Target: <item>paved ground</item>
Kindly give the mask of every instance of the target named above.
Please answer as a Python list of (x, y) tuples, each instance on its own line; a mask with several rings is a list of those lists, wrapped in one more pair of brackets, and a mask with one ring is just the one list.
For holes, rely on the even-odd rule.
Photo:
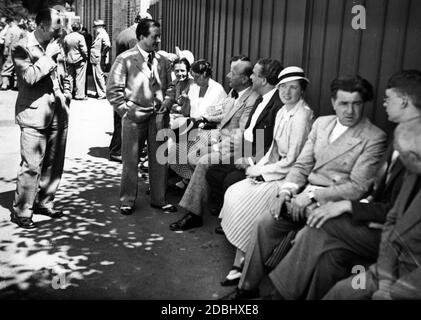
[[(98, 101), (91, 98), (85, 102), (72, 101), (64, 176), (57, 197), (57, 207), (64, 209), (66, 216), (59, 220), (35, 217), (40, 227), (30, 231), (17, 228), (9, 219), (19, 160), (19, 128), (14, 123), (14, 105), (16, 91), (0, 91), (0, 298), (101, 299), (215, 299), (232, 290), (218, 285), (229, 269), (233, 258), (234, 250), (224, 237), (213, 233), (218, 223), (217, 218), (209, 215), (205, 216), (205, 227), (180, 233), (169, 232), (168, 225), (185, 214), (181, 209), (178, 213), (166, 214), (151, 208), (145, 192), (147, 185), (144, 181), (139, 182), (140, 193), (136, 212), (130, 217), (121, 216), (118, 211), (119, 179), (122, 165), (107, 161), (112, 128), (112, 109), (106, 100)], [(179, 197), (170, 194), (170, 202), (178, 203)]]

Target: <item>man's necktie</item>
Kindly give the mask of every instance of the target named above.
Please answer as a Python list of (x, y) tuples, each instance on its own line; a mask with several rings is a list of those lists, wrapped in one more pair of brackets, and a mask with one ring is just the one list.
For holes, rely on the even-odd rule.
[(148, 58), (148, 59), (147, 63), (150, 70), (152, 71), (153, 59), (153, 53), (149, 53)]
[(231, 97), (235, 99), (236, 99), (240, 96), (239, 95), (237, 91), (233, 89), (231, 93)]

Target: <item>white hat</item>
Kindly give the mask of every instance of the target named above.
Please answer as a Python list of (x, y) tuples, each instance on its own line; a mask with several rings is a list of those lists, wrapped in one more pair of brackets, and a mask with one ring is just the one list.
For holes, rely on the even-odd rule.
[(176, 54), (180, 59), (182, 58), (186, 58), (190, 64), (190, 65), (193, 64), (194, 60), (194, 56), (192, 52), (188, 50), (180, 50), (179, 47), (176, 46), (175, 48), (176, 50)]
[(287, 67), (283, 69), (280, 73), (278, 77), (279, 81), (278, 84), (282, 84), (290, 81), (302, 79), (308, 82), (309, 82), (308, 78), (305, 77), (305, 74), (303, 69), (299, 67), (293, 66), (289, 67)]
[(93, 25), (94, 29), (96, 27), (102, 26), (105, 26), (105, 24), (104, 20), (100, 19), (94, 21)]

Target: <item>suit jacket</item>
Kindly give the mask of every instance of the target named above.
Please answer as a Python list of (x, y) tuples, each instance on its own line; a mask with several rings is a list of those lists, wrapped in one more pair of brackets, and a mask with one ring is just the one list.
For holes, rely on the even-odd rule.
[(77, 63), (81, 61), (87, 60), (88, 54), (86, 43), (84, 36), (77, 32), (72, 32), (64, 38), (64, 47), (66, 55), (67, 62), (73, 64)]
[[(257, 157), (256, 162), (260, 160), (269, 149), (272, 143), (273, 139), (273, 134), (275, 123), (277, 113), (283, 105), (282, 101), (280, 99), (278, 90), (276, 90), (272, 97), (262, 112), (257, 120), (253, 130), (253, 135), (254, 139), (251, 148), (253, 156)], [(250, 114), (249, 118), (246, 125), (246, 130), (249, 126), (252, 118), (257, 108), (260, 103), (260, 99), (257, 99)], [(263, 147), (258, 140), (257, 131), (260, 136), (262, 129), (264, 134)]]
[[(59, 112), (63, 114), (65, 122), (67, 121), (68, 109), (70, 100), (65, 97), (65, 93), (71, 98), (70, 87), (70, 82), (67, 74), (63, 75), (58, 74), (57, 67), (57, 63), (49, 57), (45, 55), (45, 51), (36, 39), (33, 33), (29, 33), (15, 45), (12, 51), (12, 57), (15, 65), (19, 90), (15, 108), (16, 116), (16, 122), (22, 127), (31, 127), (37, 129), (43, 129), (49, 126), (55, 112)], [(53, 82), (53, 78), (58, 80)]]
[(300, 189), (309, 184), (323, 187), (314, 191), (316, 199), (321, 202), (344, 200), (358, 200), (365, 196), (371, 188), (379, 162), (385, 150), (386, 134), (374, 125), (366, 118), (362, 118), (359, 123), (350, 128), (336, 140), (329, 144), (329, 137), (337, 122), (337, 116), (324, 116), (317, 119), (314, 123), (306, 143), (295, 164), (284, 181), (295, 183)]
[(235, 151), (239, 149), (243, 141), (242, 139), (245, 128), (258, 96), (258, 94), (252, 90), (250, 86), (241, 96), (237, 102), (229, 95), (226, 100), (230, 102), (227, 106), (225, 114), (218, 127), (220, 131), (220, 144), (219, 149), (223, 155), (232, 155)]
[(399, 158), (396, 161), (391, 170), (389, 179), (386, 182), (387, 172), (392, 162), (393, 144), (391, 143), (380, 163), (376, 176), (374, 184), (374, 189), (370, 197), (370, 202), (352, 201), (352, 218), (353, 222), (371, 222), (384, 223), (388, 212), (394, 204), (402, 186), (405, 169)]
[(123, 53), (123, 52), (132, 48), (138, 43), (138, 38), (137, 40), (136, 33), (137, 23), (136, 23), (131, 26), (125, 29), (119, 33), (116, 39), (116, 55)]
[[(417, 180), (421, 176), (411, 173), (407, 173), (399, 195), (393, 208), (389, 211), (382, 235), (377, 263), (373, 266), (380, 280), (392, 280), (391, 295), (393, 299), (421, 299), (421, 189), (415, 190)], [(412, 191), (416, 191), (415, 198), (411, 201), (408, 199)]]
[(313, 123), (314, 113), (302, 99), (297, 104), (288, 115), (285, 107), (281, 108), (278, 112), (276, 117), (273, 141), (269, 150), (257, 165), (261, 165), (262, 175), (265, 181), (271, 181), (284, 179), (295, 162), (301, 151), (307, 139)]
[(107, 62), (106, 59), (107, 61), (108, 54), (111, 47), (111, 44), (108, 33), (104, 30), (106, 29), (101, 28), (98, 33), (92, 44), (90, 51), (91, 56), (90, 57), (90, 62), (93, 64), (102, 64)]
[(121, 116), (125, 115), (127, 108), (127, 102), (132, 101), (136, 106), (135, 108), (141, 111), (150, 112), (155, 109), (157, 100), (163, 102), (165, 93), (171, 82), (170, 69), (170, 63), (165, 57), (155, 52), (155, 57), (153, 61), (152, 72), (149, 68), (137, 46), (124, 52), (116, 58), (109, 75), (106, 92), (107, 98), (114, 109)]

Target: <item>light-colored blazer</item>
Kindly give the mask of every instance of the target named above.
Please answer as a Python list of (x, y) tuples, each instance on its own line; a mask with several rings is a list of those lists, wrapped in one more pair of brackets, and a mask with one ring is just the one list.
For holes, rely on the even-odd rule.
[[(68, 115), (68, 111), (70, 100), (64, 96), (71, 97), (70, 90), (70, 82), (67, 74), (61, 75), (56, 71), (57, 65), (51, 58), (45, 55), (45, 51), (36, 39), (33, 33), (27, 33), (25, 37), (18, 42), (12, 49), (12, 58), (16, 69), (19, 90), (15, 108), (16, 116), (16, 122), (22, 127), (31, 127), (37, 129), (43, 129), (49, 126), (55, 112), (62, 112), (64, 118)], [(59, 86), (54, 86), (52, 77), (58, 79)]]
[(64, 38), (64, 47), (66, 55), (67, 62), (73, 64), (78, 63), (76, 62), (87, 60), (88, 54), (85, 38), (80, 33), (76, 32), (72, 32)]
[(288, 114), (285, 107), (279, 110), (276, 117), (273, 140), (272, 144), (269, 150), (257, 165), (261, 166), (262, 177), (267, 181), (271, 181), (284, 179), (295, 162), (301, 151), (306, 141), (314, 120), (314, 113), (307, 105), (304, 100), (300, 100)]
[(98, 30), (98, 33), (92, 44), (90, 51), (91, 56), (90, 57), (90, 62), (93, 64), (107, 63), (106, 62), (111, 46), (111, 44), (108, 33), (105, 31), (106, 30), (102, 28)]
[[(373, 266), (380, 280), (390, 280), (392, 284), (390, 291), (392, 299), (421, 299), (421, 209), (421, 189), (415, 190), (417, 178), (419, 179), (419, 175), (408, 173), (405, 177), (400, 193), (392, 209), (389, 211), (383, 232), (377, 263)], [(414, 199), (410, 203), (408, 198), (413, 191), (417, 192)]]
[(291, 169), (284, 182), (292, 182), (302, 188), (308, 184), (325, 187), (314, 191), (316, 199), (320, 202), (344, 200), (359, 200), (369, 191), (374, 179), (380, 160), (386, 148), (386, 134), (380, 129), (371, 123), (367, 118), (363, 117), (358, 124), (350, 128), (332, 143), (329, 143), (329, 137), (337, 122), (337, 116), (324, 116), (317, 119), (314, 123), (306, 143), (295, 164)]
[(254, 91), (253, 91), (251, 86), (238, 98), (239, 100), (236, 104), (234, 99), (229, 96), (225, 99), (229, 99), (230, 103), (226, 108), (225, 114), (219, 126), (221, 139), (220, 149), (222, 154), (229, 156), (234, 153), (234, 149), (239, 149), (243, 141), (243, 134), (250, 115), (253, 109), (255, 103), (259, 95)]
[(136, 104), (139, 111), (154, 109), (156, 99), (163, 101), (165, 92), (171, 82), (170, 69), (170, 63), (165, 57), (155, 52), (155, 57), (153, 61), (152, 71), (150, 70), (137, 45), (135, 47), (120, 54), (116, 59), (110, 71), (107, 83), (106, 95), (108, 100), (116, 112), (122, 116), (126, 113), (127, 103), (129, 100)]

